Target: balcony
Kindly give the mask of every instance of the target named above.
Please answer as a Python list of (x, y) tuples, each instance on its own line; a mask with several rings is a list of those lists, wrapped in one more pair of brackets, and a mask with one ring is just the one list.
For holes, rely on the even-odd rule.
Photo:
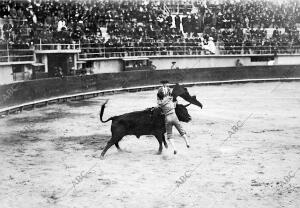
[(34, 49), (35, 49), (35, 53), (40, 54), (49, 54), (53, 53), (57, 54), (58, 53), (79, 53), (81, 52), (80, 48), (80, 44), (73, 43), (75, 44), (35, 44)]
[(4, 50), (0, 50), (0, 65), (15, 64), (32, 64), (34, 61), (34, 51), (30, 49), (8, 49)]

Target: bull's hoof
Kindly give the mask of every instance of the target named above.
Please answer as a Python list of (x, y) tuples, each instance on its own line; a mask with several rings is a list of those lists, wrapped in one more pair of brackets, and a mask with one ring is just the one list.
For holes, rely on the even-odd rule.
[(161, 155), (162, 153), (162, 151), (159, 151), (155, 154), (157, 155)]
[(104, 155), (101, 155), (100, 158), (100, 160), (104, 160), (105, 159)]
[(176, 152), (178, 151), (174, 150), (174, 155), (178, 153)]
[(99, 158), (99, 154), (95, 154), (97, 153), (93, 154), (92, 153), (92, 157), (97, 158)]
[(121, 152), (130, 153), (132, 153), (132, 151), (126, 149), (122, 149)]
[(190, 145), (187, 145), (187, 148), (190, 148)]

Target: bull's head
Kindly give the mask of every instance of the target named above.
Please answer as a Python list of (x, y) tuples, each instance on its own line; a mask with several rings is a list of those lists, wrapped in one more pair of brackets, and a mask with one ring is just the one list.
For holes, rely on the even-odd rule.
[(185, 122), (189, 122), (191, 120), (191, 116), (190, 116), (186, 107), (190, 105), (190, 104), (185, 105), (177, 104), (175, 110), (177, 116), (179, 120), (180, 121)]

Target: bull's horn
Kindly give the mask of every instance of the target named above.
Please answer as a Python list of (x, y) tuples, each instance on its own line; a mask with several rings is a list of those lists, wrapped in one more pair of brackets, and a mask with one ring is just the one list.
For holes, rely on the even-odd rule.
[(185, 107), (187, 107), (192, 104), (190, 103), (186, 105), (183, 106)]

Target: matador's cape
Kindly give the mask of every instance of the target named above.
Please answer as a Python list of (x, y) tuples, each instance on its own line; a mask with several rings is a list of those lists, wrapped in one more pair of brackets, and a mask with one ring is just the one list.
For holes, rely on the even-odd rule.
[(182, 86), (177, 83), (176, 83), (175, 87), (174, 87), (172, 92), (173, 100), (173, 101), (177, 101), (177, 97), (179, 96), (188, 102), (195, 105), (200, 107), (201, 108), (204, 106), (197, 100), (196, 96), (191, 96), (188, 91), (187, 88), (186, 88)]

